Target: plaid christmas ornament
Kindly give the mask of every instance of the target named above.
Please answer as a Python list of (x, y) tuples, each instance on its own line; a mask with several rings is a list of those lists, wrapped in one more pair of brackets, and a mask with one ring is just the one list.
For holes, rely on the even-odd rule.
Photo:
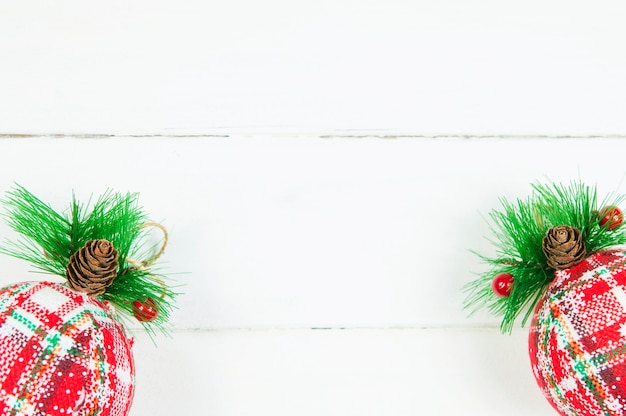
[[(75, 198), (64, 214), (58, 213), (22, 187), (18, 187), (3, 200), (9, 225), (23, 237), (19, 241), (0, 246), (0, 252), (31, 262), (38, 270), (65, 278), (66, 285), (49, 282), (24, 282), (0, 289), (0, 415), (23, 416), (125, 416), (129, 413), (134, 391), (134, 368), (131, 343), (118, 319), (124, 317), (135, 319), (152, 335), (156, 329), (165, 332), (175, 294), (166, 284), (163, 276), (155, 274), (150, 267), (164, 251), (168, 239), (166, 229), (160, 224), (146, 221), (146, 216), (136, 202), (137, 194), (106, 193), (96, 201), (89, 212)], [(164, 236), (155, 254), (156, 246), (146, 247), (148, 229), (159, 229)]]
[(529, 350), (533, 372), (538, 384), (546, 397), (560, 414), (566, 416), (620, 416), (626, 414), (626, 254), (621, 251), (606, 251), (595, 254), (572, 268), (558, 271), (545, 296), (540, 302), (532, 323), (529, 338)]
[(127, 416), (133, 395), (134, 377), (134, 367), (130, 341), (121, 325), (114, 320), (107, 305), (97, 299), (52, 282), (26, 282), (7, 287), (0, 291), (0, 390), (0, 415), (80, 416), (94, 415), (103, 416)]
[(626, 414), (626, 252), (617, 248), (626, 245), (626, 231), (621, 210), (617, 206), (625, 196), (610, 196), (601, 205), (597, 204), (596, 190), (581, 183), (534, 185), (534, 194), (527, 199), (511, 203), (502, 199), (503, 210), (491, 212), (497, 256), (479, 256), (492, 268), (467, 286), (466, 306), (475, 308), (485, 306), (494, 313), (502, 316), (501, 331), (510, 332), (516, 319), (521, 315), (523, 324), (532, 317), (528, 346), (532, 370), (540, 389), (561, 416), (620, 416)]

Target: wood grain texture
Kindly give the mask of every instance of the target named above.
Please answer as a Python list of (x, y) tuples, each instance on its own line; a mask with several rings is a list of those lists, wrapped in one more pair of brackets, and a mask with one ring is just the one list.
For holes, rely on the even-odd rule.
[(64, 133), (105, 134), (186, 133), (219, 134), (231, 132), (317, 134), (357, 131), (418, 134), (514, 134), (587, 135), (626, 134), (622, 100), (626, 92), (626, 55), (620, 52), (626, 31), (623, 22), (626, 12), (623, 2), (609, 0), (600, 5), (583, 2), (533, 0), (514, 5), (497, 1), (329, 0), (310, 2), (235, 0), (226, 1), (168, 0), (109, 1), (100, 4), (66, 0), (51, 3), (38, 0), (0, 3), (0, 92), (0, 133)]
[[(181, 414), (226, 416), (255, 415), (552, 415), (552, 411), (534, 384), (526, 352), (525, 329), (517, 329), (510, 338), (497, 333), (498, 320), (481, 312), (468, 320), (460, 289), (482, 266), (468, 249), (490, 252), (483, 215), (498, 205), (498, 197), (525, 197), (531, 181), (583, 179), (605, 193), (624, 190), (626, 55), (622, 54), (626, 12), (623, 2), (527, 1), (514, 5), (493, 0), (386, 0), (252, 1), (150, 0), (93, 2), (24, 0), (0, 3), (0, 194), (18, 182), (60, 210), (68, 204), (73, 190), (83, 201), (108, 189), (138, 191), (151, 219), (166, 224), (172, 238), (161, 264), (183, 284), (179, 308), (174, 314), (175, 337), (157, 339), (158, 348), (136, 327), (137, 391), (132, 416)], [(48, 277), (30, 273), (27, 263), (0, 256), (0, 285)], [(16, 237), (1, 222), (0, 239)]]
[(418, 414), (441, 415), (528, 416), (552, 416), (554, 412), (535, 385), (526, 350), (526, 331), (517, 331), (511, 336), (503, 336), (494, 330), (278, 330), (177, 332), (174, 339), (160, 341), (156, 350), (145, 336), (140, 336), (135, 345), (137, 361), (137, 386), (135, 402), (130, 414), (145, 415), (192, 414), (229, 416), (250, 415), (356, 416), (373, 415), (411, 416)]
[[(484, 267), (469, 249), (490, 253), (493, 249), (485, 238), (490, 231), (482, 215), (499, 206), (498, 197), (523, 198), (530, 192), (530, 183), (536, 180), (568, 181), (579, 178), (598, 187), (600, 194), (624, 190), (623, 154), (626, 149), (626, 139), (581, 140), (555, 139), (549, 140), (378, 139), (237, 137), (224, 138), (95, 139), (7, 139), (0, 141), (0, 189), (7, 191), (15, 180), (60, 211), (68, 206), (73, 189), (82, 201), (109, 189), (141, 192), (140, 201), (154, 220), (161, 222), (170, 230), (170, 243), (161, 263), (183, 284), (182, 308), (173, 315), (177, 327), (187, 329), (341, 327), (494, 327), (498, 321), (482, 313), (468, 320), (463, 309), (461, 287)], [(27, 274), (28, 264), (1, 256), (2, 283), (40, 275)], [(1, 223), (0, 234), (5, 238), (17, 237)], [(115, 174), (83, 174), (104, 169)], [(553, 163), (556, 154), (563, 163)]]

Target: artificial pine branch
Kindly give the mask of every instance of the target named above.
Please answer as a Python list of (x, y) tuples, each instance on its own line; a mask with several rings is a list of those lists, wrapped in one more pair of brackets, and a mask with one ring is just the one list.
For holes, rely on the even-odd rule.
[(6, 208), (5, 216), (10, 227), (23, 236), (15, 243), (7, 243), (5, 247), (0, 247), (0, 252), (31, 262), (38, 268), (43, 271), (59, 275), (64, 275), (64, 266), (70, 258), (70, 239), (68, 235), (71, 227), (69, 221), (18, 184), (13, 191), (7, 193), (7, 199), (1, 201)]
[(15, 189), (7, 194), (7, 199), (2, 202), (6, 208), (6, 216), (9, 224), (21, 237), (15, 242), (8, 242), (0, 248), (0, 252), (31, 262), (40, 271), (66, 277), (66, 269), (72, 255), (81, 249), (89, 240), (108, 240), (117, 250), (119, 263), (117, 274), (112, 283), (103, 294), (95, 296), (111, 303), (119, 310), (133, 317), (133, 301), (151, 299), (158, 304), (158, 313), (152, 322), (141, 322), (148, 332), (153, 333), (152, 325), (164, 332), (176, 294), (164, 282), (164, 277), (157, 275), (146, 267), (137, 267), (137, 260), (131, 260), (129, 253), (147, 253), (145, 233), (141, 228), (148, 218), (137, 202), (138, 193), (119, 194), (107, 191), (95, 202), (89, 212), (74, 196), (66, 216), (61, 215), (21, 186), (16, 185)]
[(146, 215), (137, 204), (138, 194), (134, 193), (128, 193), (124, 195), (107, 192), (98, 199), (91, 212), (82, 223), (82, 233), (84, 241), (78, 242), (80, 248), (89, 239), (104, 239), (115, 242), (115, 246), (119, 253), (122, 262), (126, 259), (133, 244), (139, 235), (141, 224), (146, 221)]
[[(493, 210), (489, 215), (492, 237), (488, 239), (496, 247), (496, 257), (489, 257), (478, 254), (482, 261), (490, 267), (488, 271), (479, 275), (477, 279), (466, 285), (464, 289), (467, 294), (464, 306), (472, 312), (484, 307), (494, 314), (502, 317), (501, 326), (502, 332), (511, 332), (515, 321), (522, 314), (522, 326), (526, 323), (545, 289), (554, 277), (554, 270), (548, 266), (546, 256), (543, 251), (542, 242), (548, 230), (552, 227), (563, 225), (574, 227), (580, 230), (588, 255), (613, 247), (626, 244), (626, 233), (623, 224), (613, 228), (600, 225), (599, 211), (596, 188), (587, 186), (576, 181), (568, 185), (558, 184), (534, 184), (532, 195), (525, 200), (519, 199), (514, 203), (501, 199), (502, 210)], [(502, 299), (494, 294), (491, 287), (493, 277), (501, 273), (508, 273), (514, 276), (514, 283), (510, 296)], [(603, 201), (602, 206), (616, 206), (624, 200), (623, 196), (610, 195)]]

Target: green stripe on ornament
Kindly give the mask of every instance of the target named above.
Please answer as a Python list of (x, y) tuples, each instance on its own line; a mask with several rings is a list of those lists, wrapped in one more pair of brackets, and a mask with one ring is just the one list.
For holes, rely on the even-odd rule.
[(594, 357), (590, 360), (591, 364), (598, 366), (605, 363), (618, 356), (626, 354), (626, 344), (602, 354), (598, 355)]

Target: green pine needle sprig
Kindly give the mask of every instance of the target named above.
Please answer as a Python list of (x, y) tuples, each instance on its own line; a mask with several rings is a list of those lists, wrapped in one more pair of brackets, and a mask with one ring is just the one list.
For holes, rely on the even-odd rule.
[[(496, 249), (496, 256), (490, 257), (476, 253), (482, 261), (489, 266), (487, 270), (463, 288), (467, 295), (463, 306), (471, 312), (484, 308), (502, 319), (500, 327), (502, 332), (510, 334), (517, 318), (522, 315), (521, 324), (525, 325), (546, 288), (554, 277), (554, 269), (548, 266), (542, 246), (543, 239), (550, 228), (562, 225), (578, 228), (585, 244), (587, 256), (603, 250), (626, 244), (626, 229), (623, 223), (611, 229), (605, 225), (600, 225), (599, 211), (604, 207), (617, 206), (624, 200), (624, 195), (610, 195), (598, 204), (596, 188), (578, 182), (567, 184), (533, 184), (533, 194), (526, 199), (519, 199), (513, 203), (501, 198), (502, 210), (494, 210), (489, 214), (491, 235), (489, 239)], [(509, 273), (515, 278), (510, 296), (502, 299), (494, 294), (491, 288), (493, 277), (501, 273)]]
[(176, 295), (165, 282), (165, 277), (145, 267), (137, 267), (137, 262), (145, 259), (132, 259), (130, 255), (149, 254), (147, 231), (143, 226), (148, 217), (138, 203), (138, 193), (121, 194), (108, 191), (98, 198), (92, 207), (86, 206), (73, 197), (69, 209), (62, 215), (21, 186), (16, 185), (0, 203), (5, 207), (5, 215), (8, 225), (21, 236), (15, 241), (8, 241), (0, 247), (0, 252), (32, 263), (38, 271), (64, 277), (71, 256), (90, 240), (104, 239), (110, 241), (118, 252), (119, 265), (116, 277), (103, 295), (97, 297), (111, 303), (120, 312), (132, 317), (134, 313), (133, 302), (152, 299), (157, 303), (158, 313), (153, 321), (141, 323), (152, 334), (154, 327), (164, 332), (171, 313)]
[(173, 301), (177, 295), (166, 282), (166, 277), (155, 272), (133, 267), (129, 267), (116, 277), (113, 283), (107, 290), (103, 296), (103, 299), (112, 303), (127, 316), (134, 316), (134, 307), (133, 303), (136, 301), (144, 302), (148, 299), (156, 300), (158, 307), (158, 313), (153, 321), (139, 321), (147, 332), (153, 335), (155, 327), (167, 336), (167, 325), (174, 307)]
[(65, 265), (71, 254), (71, 222), (22, 187), (18, 186), (14, 190), (7, 193), (7, 198), (2, 202), (6, 209), (5, 217), (9, 226), (22, 236), (15, 242), (7, 242), (5, 246), (0, 247), (0, 252), (31, 262), (41, 271), (64, 276), (65, 270)]

